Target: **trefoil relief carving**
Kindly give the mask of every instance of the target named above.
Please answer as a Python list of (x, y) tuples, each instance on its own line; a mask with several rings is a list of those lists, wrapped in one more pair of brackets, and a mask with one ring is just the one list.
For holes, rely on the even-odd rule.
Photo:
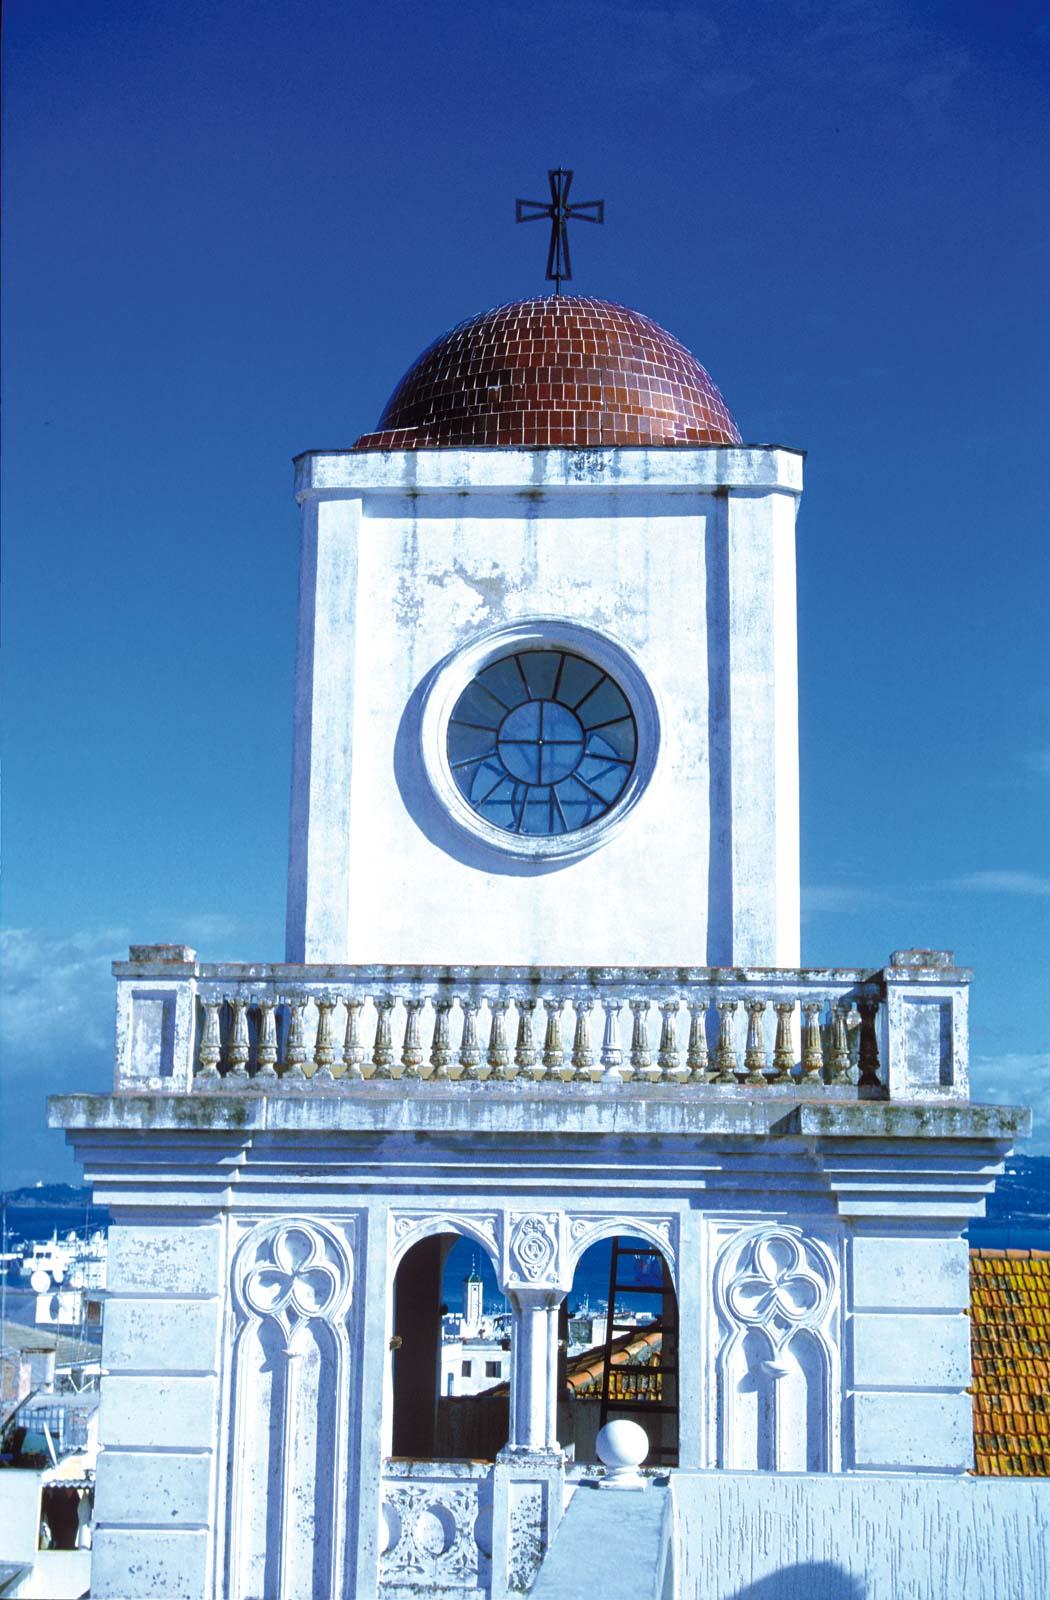
[(350, 1303), (353, 1277), (353, 1258), (349, 1245), (306, 1221), (282, 1221), (243, 1241), (238, 1257), (248, 1255), (250, 1262), (242, 1276), (239, 1293), (245, 1309), (258, 1318), (271, 1318), (281, 1325), (287, 1348), (300, 1325), (315, 1318), (334, 1322)]
[(742, 1230), (721, 1245), (714, 1278), (715, 1304), (723, 1330), (716, 1362), (719, 1467), (787, 1471), (829, 1471), (837, 1468), (841, 1393), (837, 1324), (840, 1270), (829, 1246), (792, 1225), (764, 1224)]

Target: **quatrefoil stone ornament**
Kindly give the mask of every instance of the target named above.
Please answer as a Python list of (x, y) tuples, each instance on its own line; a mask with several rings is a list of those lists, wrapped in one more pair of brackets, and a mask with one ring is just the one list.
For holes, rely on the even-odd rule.
[(817, 1326), (823, 1319), (830, 1299), (831, 1289), (826, 1277), (811, 1265), (801, 1242), (794, 1234), (785, 1231), (762, 1235), (752, 1241), (743, 1254), (736, 1271), (726, 1290), (726, 1302), (732, 1316), (742, 1325), (764, 1329), (777, 1349), (799, 1328)]
[(256, 1315), (277, 1319), (289, 1337), (301, 1323), (330, 1316), (342, 1294), (344, 1280), (339, 1265), (331, 1259), (323, 1238), (306, 1224), (294, 1223), (286, 1226), (270, 1237), (267, 1254), (245, 1276), (243, 1290), (245, 1302)]

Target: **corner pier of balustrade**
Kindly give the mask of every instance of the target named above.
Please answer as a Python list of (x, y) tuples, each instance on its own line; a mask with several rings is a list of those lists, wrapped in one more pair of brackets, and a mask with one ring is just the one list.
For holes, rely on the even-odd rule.
[(626, 1098), (674, 1092), (731, 1099), (782, 1096), (830, 1100), (965, 1101), (969, 1097), (967, 1003), (971, 974), (944, 951), (902, 950), (880, 969), (436, 967), (202, 963), (185, 945), (132, 946), (128, 962), (116, 962), (116, 1093), (223, 1093), (323, 1095), (379, 1094), (396, 1081), (400, 1096), (500, 1092), (541, 1098), (546, 1094), (616, 1094)]

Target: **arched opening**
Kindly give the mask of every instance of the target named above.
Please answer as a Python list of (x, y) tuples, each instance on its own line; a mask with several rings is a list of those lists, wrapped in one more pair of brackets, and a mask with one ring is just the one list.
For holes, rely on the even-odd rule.
[(582, 1463), (596, 1462), (595, 1440), (604, 1423), (625, 1417), (642, 1425), (650, 1441), (647, 1466), (675, 1466), (678, 1462), (678, 1307), (670, 1269), (660, 1249), (641, 1237), (623, 1235), (593, 1243), (581, 1256), (562, 1313), (559, 1389), (559, 1441)]
[(416, 1460), (492, 1460), (508, 1440), (511, 1316), (487, 1254), (469, 1239), (450, 1231), (426, 1237), (407, 1250), (394, 1278), (391, 1353), (391, 1455)]

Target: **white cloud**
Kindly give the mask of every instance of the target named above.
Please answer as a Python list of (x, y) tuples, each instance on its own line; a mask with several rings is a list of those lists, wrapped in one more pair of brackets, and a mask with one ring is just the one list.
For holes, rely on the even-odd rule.
[(984, 870), (945, 880), (940, 886), (944, 888), (995, 894), (1012, 894), (1033, 897), (1050, 896), (1050, 877), (1022, 870)]
[(9, 1072), (28, 1058), (51, 1057), (70, 1052), (98, 1051), (108, 1046), (112, 1025), (113, 997), (110, 963), (127, 954), (128, 930), (106, 926), (59, 936), (21, 927), (0, 932), (0, 973), (3, 977), (0, 1004), (0, 1040)]
[(111, 962), (127, 958), (129, 942), (151, 942), (151, 930), (160, 930), (163, 941), (197, 944), (207, 959), (217, 959), (240, 946), (247, 959), (266, 959), (258, 953), (261, 941), (244, 924), (225, 913), (164, 911), (140, 920), (134, 932), (124, 927), (101, 926), (58, 935), (31, 928), (14, 928), (0, 932), (0, 1092), (0, 1167), (4, 1187), (58, 1176), (78, 1183), (80, 1176), (62, 1147), (61, 1134), (47, 1129), (45, 1099), (50, 1094), (106, 1093), (112, 1084), (115, 1000)]
[(1032, 1137), (1019, 1147), (1023, 1153), (1050, 1154), (1050, 1052), (1008, 1053), (996, 1056), (976, 1054), (971, 1061), (970, 1085), (971, 1096), (975, 1101), (1027, 1106), (1031, 1108), (1033, 1116)]
[(802, 915), (804, 921), (816, 915), (850, 915), (872, 910), (906, 906), (906, 902), (887, 890), (864, 885), (844, 884), (816, 884), (802, 887)]

